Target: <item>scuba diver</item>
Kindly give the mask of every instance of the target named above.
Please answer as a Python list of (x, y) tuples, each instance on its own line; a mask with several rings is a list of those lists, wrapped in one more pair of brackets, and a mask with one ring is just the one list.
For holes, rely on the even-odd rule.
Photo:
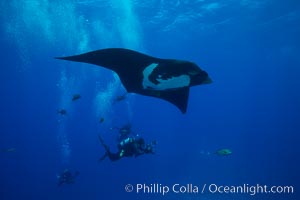
[(116, 153), (112, 153), (109, 148), (104, 142), (100, 135), (99, 134), (99, 139), (101, 144), (105, 149), (106, 153), (99, 159), (99, 161), (103, 161), (107, 156), (111, 161), (115, 161), (119, 160), (124, 157), (137, 157), (144, 154), (154, 154), (154, 146), (156, 145), (156, 141), (154, 141), (148, 144), (145, 144), (144, 138), (140, 138), (128, 137), (120, 141), (118, 145), (118, 150)]
[(65, 169), (61, 174), (57, 176), (58, 182), (58, 186), (60, 186), (64, 184), (71, 184), (75, 183), (75, 179), (79, 174), (78, 170), (77, 172), (76, 170), (74, 174), (73, 175), (69, 169)]

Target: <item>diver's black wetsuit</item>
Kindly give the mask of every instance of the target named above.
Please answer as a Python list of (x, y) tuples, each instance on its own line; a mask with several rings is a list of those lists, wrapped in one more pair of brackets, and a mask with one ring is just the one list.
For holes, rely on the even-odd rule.
[(106, 153), (98, 160), (100, 161), (104, 160), (107, 156), (111, 161), (116, 161), (124, 157), (130, 157), (134, 156), (135, 157), (139, 156), (143, 154), (150, 154), (148, 153), (154, 154), (152, 145), (145, 145), (145, 143), (144, 139), (140, 138), (141, 139), (136, 139), (131, 137), (125, 138), (127, 139), (122, 140), (118, 146), (118, 152), (116, 153), (112, 153), (107, 145), (105, 144), (104, 143), (101, 137), (99, 135), (99, 139), (101, 143), (104, 147), (106, 151)]

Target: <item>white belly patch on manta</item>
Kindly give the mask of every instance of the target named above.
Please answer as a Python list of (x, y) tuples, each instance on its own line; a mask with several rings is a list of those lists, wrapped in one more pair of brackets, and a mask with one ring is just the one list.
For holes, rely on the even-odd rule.
[(155, 79), (160, 83), (157, 84), (153, 83), (149, 78), (149, 77), (153, 72), (153, 71), (158, 65), (158, 63), (152, 63), (143, 70), (143, 87), (144, 89), (157, 90), (164, 90), (180, 88), (184, 87), (188, 87), (190, 84), (190, 76), (185, 74), (183, 74), (179, 76), (174, 76), (168, 79), (164, 79), (160, 78), (161, 76), (162, 75), (158, 75), (158, 78)]

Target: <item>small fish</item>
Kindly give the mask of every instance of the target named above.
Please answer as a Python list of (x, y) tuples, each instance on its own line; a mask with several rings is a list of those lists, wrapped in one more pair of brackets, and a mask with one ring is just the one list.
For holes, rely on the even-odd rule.
[(214, 153), (220, 156), (227, 156), (232, 154), (232, 151), (229, 149), (222, 149), (218, 150)]
[(72, 101), (75, 101), (81, 98), (81, 95), (79, 94), (74, 94), (72, 98)]
[(101, 123), (105, 122), (104, 121), (104, 118), (102, 116), (99, 121)]
[(114, 104), (115, 103), (122, 101), (126, 99), (127, 93), (125, 93), (122, 95), (117, 96), (114, 100)]
[(16, 150), (16, 148), (3, 148), (5, 149), (1, 149), (0, 152), (15, 152)]
[(67, 114), (67, 110), (63, 109), (61, 109), (57, 111), (58, 114), (65, 115)]

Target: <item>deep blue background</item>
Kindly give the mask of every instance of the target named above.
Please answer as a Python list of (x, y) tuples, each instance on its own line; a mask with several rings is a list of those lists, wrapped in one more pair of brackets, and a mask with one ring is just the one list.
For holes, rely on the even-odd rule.
[[(0, 2), (0, 50), (1, 54), (0, 93), (0, 149), (16, 147), (16, 152), (0, 152), (0, 200), (27, 199), (180, 199), (297, 199), (299, 174), (300, 92), (300, 7), (298, 1), (252, 1), (244, 0), (212, 1), (208, 0), (198, 1), (138, 1), (122, 0), (100, 1), (33, 1), (5, 0)], [(175, 106), (158, 99), (132, 94), (124, 101), (113, 105), (109, 102), (125, 92), (114, 74), (103, 68), (85, 64), (65, 62), (52, 58), (56, 56), (69, 55), (107, 47), (126, 47), (159, 57), (192, 60), (211, 75), (213, 84), (191, 88), (187, 114), (182, 115)], [(124, 186), (128, 183), (194, 184), (198, 185), (214, 183), (226, 185), (256, 184), (267, 185), (293, 185), (296, 194), (256, 195), (219, 195), (215, 194), (195, 195), (140, 195), (125, 193)], [(110, 146), (116, 146), (117, 131), (109, 130), (115, 126), (119, 127), (129, 122), (133, 125), (133, 131), (140, 134), (147, 140), (158, 140), (156, 154), (121, 160), (113, 164), (107, 160), (99, 164), (97, 160), (104, 152), (98, 141), (97, 134), (101, 134)], [(81, 171), (75, 184), (58, 187), (56, 176), (65, 168)], [(230, 148), (234, 153), (227, 157), (219, 157), (212, 153), (221, 148)], [(59, 116), (56, 111), (65, 107), (69, 113), (65, 116)], [(72, 94), (80, 93), (83, 97), (75, 102), (71, 102)], [(104, 117), (104, 123), (99, 123), (100, 117)]]

